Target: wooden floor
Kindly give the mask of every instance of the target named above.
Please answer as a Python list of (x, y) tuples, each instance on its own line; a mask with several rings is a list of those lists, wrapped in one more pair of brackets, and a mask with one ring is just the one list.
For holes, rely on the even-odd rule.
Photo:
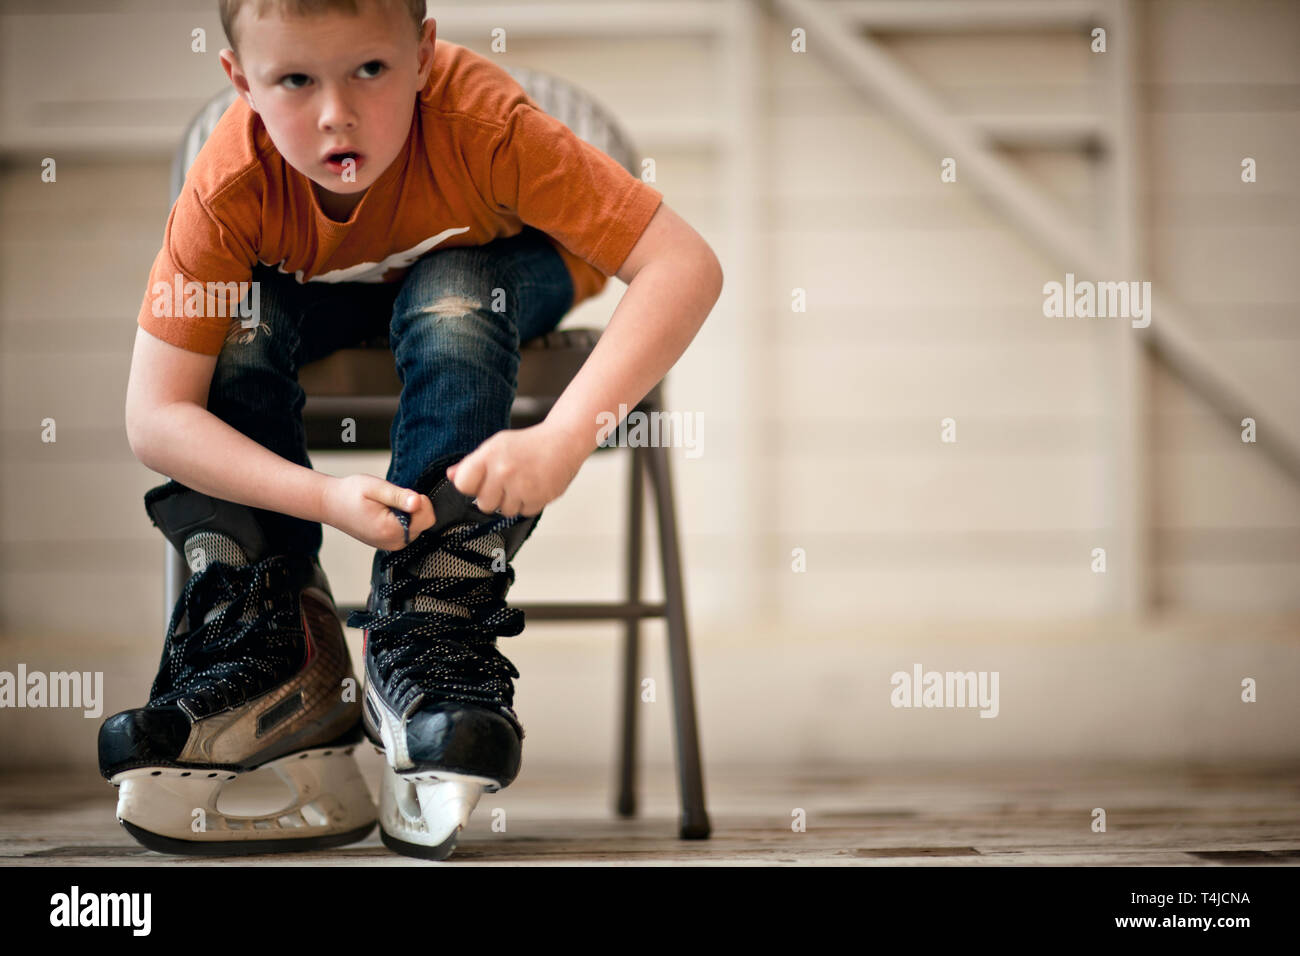
[[(532, 768), (525, 764), (519, 780), (500, 794), (484, 795), (455, 855), (446, 864), (429, 864), (391, 854), (376, 833), (361, 843), (331, 851), (236, 858), (242, 862), (293, 865), (862, 865), (1291, 865), (1300, 864), (1300, 765), (1131, 766), (905, 767), (709, 768), (706, 784), (714, 835), (703, 842), (678, 840), (675, 779), (662, 773), (642, 777), (640, 816), (626, 821), (613, 815), (609, 773)], [(89, 774), (7, 771), (0, 779), (0, 861), (7, 865), (212, 865), (223, 860), (166, 857), (137, 846), (114, 820), (114, 790), (91, 769)], [(368, 780), (377, 781), (378, 755), (361, 755)], [(1093, 808), (1106, 810), (1106, 833), (1092, 832)], [(493, 810), (505, 809), (506, 832), (492, 832)], [(798, 809), (805, 813), (806, 831), (791, 829)]]

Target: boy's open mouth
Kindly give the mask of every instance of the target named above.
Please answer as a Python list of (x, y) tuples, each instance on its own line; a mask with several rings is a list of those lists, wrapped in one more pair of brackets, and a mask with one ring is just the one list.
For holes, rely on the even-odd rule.
[(346, 161), (352, 160), (358, 167), (363, 160), (362, 154), (357, 151), (351, 150), (343, 150), (329, 153), (324, 158), (324, 164), (330, 168), (342, 170)]

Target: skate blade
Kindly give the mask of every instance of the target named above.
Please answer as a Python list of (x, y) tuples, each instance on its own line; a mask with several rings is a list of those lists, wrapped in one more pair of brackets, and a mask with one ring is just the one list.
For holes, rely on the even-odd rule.
[(342, 845), (366, 838), (377, 821), (376, 809), (353, 755), (354, 746), (311, 749), (288, 755), (248, 771), (190, 769), (171, 767), (142, 767), (115, 774), (110, 781), (119, 788), (117, 818), (138, 843), (160, 852), (189, 855), (214, 855), (289, 852)]
[(382, 775), (379, 818), (382, 842), (397, 853), (425, 859), (440, 860), (448, 858), (455, 849), (460, 832), (468, 825), (469, 819), (483, 792), (499, 790), (499, 783), (492, 778), (440, 770), (419, 772), (397, 773), (385, 762)]

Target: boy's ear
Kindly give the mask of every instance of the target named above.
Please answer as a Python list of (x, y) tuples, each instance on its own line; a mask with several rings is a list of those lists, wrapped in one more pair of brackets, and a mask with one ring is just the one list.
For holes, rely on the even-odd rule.
[(252, 98), (250, 88), (245, 75), (239, 65), (233, 50), (227, 48), (220, 51), (219, 58), (226, 73), (232, 84), (256, 113), (256, 108)]
[(422, 88), (429, 76), (433, 63), (436, 38), (436, 21), (432, 18), (426, 18), (422, 25), (422, 31), (420, 43), (418, 50), (419, 62), (418, 77)]

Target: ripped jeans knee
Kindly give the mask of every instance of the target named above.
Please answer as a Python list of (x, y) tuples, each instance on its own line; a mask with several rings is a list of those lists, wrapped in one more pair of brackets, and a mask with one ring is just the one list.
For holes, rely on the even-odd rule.
[(446, 317), (462, 316), (480, 309), (483, 304), (476, 299), (465, 295), (448, 294), (441, 297), (421, 309), (422, 312)]

